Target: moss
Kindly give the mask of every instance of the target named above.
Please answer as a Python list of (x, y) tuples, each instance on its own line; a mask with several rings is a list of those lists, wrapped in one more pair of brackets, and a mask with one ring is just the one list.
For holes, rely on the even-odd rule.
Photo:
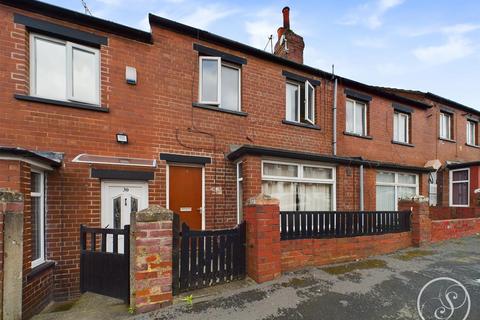
[(410, 251), (395, 255), (394, 258), (404, 261), (410, 261), (414, 259), (419, 257), (423, 257), (432, 255), (436, 253), (435, 251), (427, 250), (412, 250)]
[(339, 275), (349, 273), (358, 270), (376, 269), (380, 269), (387, 268), (387, 263), (382, 260), (371, 259), (373, 260), (365, 260), (353, 263), (343, 265), (321, 268), (321, 270), (333, 275)]
[(73, 300), (75, 301), (71, 301), (62, 303), (55, 303), (51, 308), (49, 311), (50, 312), (62, 312), (70, 310), (76, 302), (76, 300)]
[(293, 278), (288, 281), (281, 284), (284, 287), (301, 288), (306, 287), (312, 284), (315, 281), (311, 278)]

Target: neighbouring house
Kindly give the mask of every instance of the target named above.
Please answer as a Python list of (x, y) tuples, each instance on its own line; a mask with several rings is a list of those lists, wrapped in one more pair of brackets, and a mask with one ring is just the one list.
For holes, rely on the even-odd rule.
[(475, 214), (479, 207), (473, 195), (480, 185), (478, 134), (479, 111), (436, 96), (375, 87), (319, 70), (303, 63), (304, 40), (291, 29), (288, 7), (283, 9), (283, 26), (279, 28), (274, 54), (201, 30), (151, 14), (149, 18), (151, 33), (36, 1), (24, 0), (0, 0), (0, 17), (3, 27), (0, 31), (0, 91), (2, 128), (0, 132), (0, 187), (20, 191), (25, 197), (23, 280), (23, 310), (25, 318), (36, 313), (50, 301), (71, 299), (79, 296), (79, 229), (81, 224), (106, 228), (122, 228), (130, 223), (130, 213), (155, 204), (174, 210), (192, 229), (217, 229), (231, 227), (242, 221), (244, 201), (262, 192), (279, 199), (280, 211), (322, 211), (397, 210), (397, 198), (419, 195), (430, 196), (432, 206), (469, 208)]

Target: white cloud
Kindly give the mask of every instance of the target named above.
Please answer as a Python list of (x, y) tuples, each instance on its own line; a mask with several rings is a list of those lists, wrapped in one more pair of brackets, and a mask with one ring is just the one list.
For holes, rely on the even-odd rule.
[(406, 0), (377, 0), (362, 4), (353, 9), (350, 10), (340, 22), (340, 24), (347, 25), (363, 25), (371, 29), (376, 29), (383, 25), (383, 16), (390, 10), (402, 4)]
[(358, 47), (374, 49), (379, 49), (386, 48), (387, 46), (387, 42), (385, 39), (376, 37), (362, 37), (364, 38), (355, 39), (352, 44)]
[(277, 36), (276, 33), (277, 29), (281, 26), (281, 15), (275, 10), (271, 8), (266, 8), (261, 10), (255, 14), (255, 20), (252, 20), (245, 22), (245, 27), (249, 37), (248, 39), (248, 43), (253, 46), (262, 49), (264, 48), (268, 41), (268, 37), (273, 34), (273, 43), (275, 44)]
[(420, 47), (413, 50), (413, 54), (421, 61), (426, 63), (435, 65), (447, 63), (456, 60), (464, 58), (474, 53), (476, 49), (476, 46), (474, 42), (468, 38), (466, 34), (480, 29), (480, 25), (468, 24), (456, 24), (458, 25), (446, 26), (438, 29), (429, 33), (425, 33), (423, 34), (441, 33), (446, 39), (443, 44)]

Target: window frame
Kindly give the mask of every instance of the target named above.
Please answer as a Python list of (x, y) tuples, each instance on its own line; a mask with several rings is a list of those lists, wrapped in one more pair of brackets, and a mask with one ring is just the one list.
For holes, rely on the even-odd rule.
[[(221, 57), (215, 56), (208, 56), (200, 55), (199, 58), (199, 88), (198, 99), (201, 104), (213, 105), (225, 110), (238, 111), (242, 110), (241, 104), (242, 100), (241, 82), (242, 78), (241, 74), (243, 69), (235, 64), (223, 61)], [(222, 107), (222, 103), (221, 99), (222, 93), (222, 66), (229, 68), (238, 70), (238, 110), (234, 110)], [(217, 101), (213, 101), (203, 100), (203, 83), (202, 79), (203, 71), (203, 60), (217, 61), (217, 78), (218, 82), (217, 87)]]
[[(299, 162), (291, 162), (279, 160), (261, 160), (261, 181), (295, 182), (301, 183), (327, 184), (332, 185), (331, 211), (336, 211), (336, 167), (332, 166), (314, 164)], [(297, 166), (297, 177), (291, 177), (273, 176), (265, 175), (264, 170), (264, 165), (265, 163)], [(303, 167), (311, 167), (318, 168), (327, 169), (331, 170), (332, 174), (332, 178), (330, 179), (303, 178)]]
[[(236, 176), (237, 196), (237, 224), (239, 224), (243, 221), (240, 220), (240, 210), (243, 209), (243, 190), (243, 173), (244, 175), (243, 167), (243, 163), (244, 162), (240, 161), (236, 163)], [(240, 187), (242, 184), (242, 197), (240, 197)], [(242, 166), (242, 176), (240, 176), (240, 166)], [(243, 217), (243, 212), (242, 215)]]
[[(415, 173), (398, 172), (394, 171), (383, 170), (380, 170), (376, 171), (376, 178), (375, 187), (380, 186), (387, 186), (394, 187), (395, 204), (394, 211), (398, 211), (398, 188), (401, 187), (411, 187), (415, 186), (416, 190), (414, 194), (419, 195), (419, 175)], [(398, 178), (400, 174), (403, 174), (415, 176), (416, 182), (415, 180), (415, 185), (413, 184), (400, 183)], [(377, 181), (377, 177), (379, 173), (395, 174), (394, 175), (394, 182), (379, 182)], [(377, 198), (378, 195), (375, 188), (375, 197)]]
[[(29, 73), (30, 79), (29, 83), (30, 85), (30, 95), (34, 97), (49, 99), (53, 98), (37, 94), (36, 89), (36, 68), (37, 64), (35, 39), (39, 39), (63, 45), (65, 46), (66, 71), (65, 98), (63, 99), (54, 98), (53, 100), (70, 102), (74, 102), (97, 106), (101, 106), (100, 95), (101, 80), (100, 59), (100, 50), (92, 47), (81, 45), (77, 43), (56, 38), (51, 37), (36, 33), (30, 33), (29, 38), (30, 49), (29, 47), (30, 59)], [(75, 49), (92, 53), (95, 55), (95, 101), (91, 101), (83, 100), (73, 96), (73, 78), (74, 74), (73, 69), (73, 50)]]
[[(287, 79), (285, 85), (285, 120), (297, 123), (303, 123), (301, 120), (301, 114), (302, 100), (301, 102), (302, 83), (304, 86), (304, 93), (303, 91), (305, 97), (304, 102), (305, 116), (305, 120), (308, 124), (315, 125), (315, 112), (316, 108), (315, 103), (315, 95), (316, 93), (315, 86), (311, 84), (311, 82), (307, 80), (304, 82)], [(299, 94), (298, 93), (297, 101), (298, 107), (296, 115), (296, 119), (288, 119), (287, 115), (289, 107), (288, 105), (289, 101), (287, 98), (288, 91), (287, 89), (288, 85), (296, 86)], [(309, 106), (309, 99), (308, 88), (312, 88), (313, 91), (312, 96), (312, 119), (310, 119), (308, 115), (310, 107)]]
[[(34, 260), (33, 259), (33, 252), (31, 253), (32, 255), (31, 267), (33, 268), (40, 265), (46, 261), (45, 258), (45, 173), (38, 169), (32, 168), (31, 171), (33, 173), (39, 174), (40, 178), (40, 192), (30, 192), (30, 198), (40, 198), (40, 240), (40, 257)], [(33, 214), (33, 212), (30, 213)]]
[[(449, 171), (449, 206), (452, 207), (469, 207), (470, 205), (470, 168), (461, 168), (457, 169), (453, 169)], [(454, 183), (458, 184), (459, 183), (467, 183), (467, 204), (453, 204), (453, 185)], [(468, 176), (467, 174), (468, 179), (466, 180), (457, 181), (453, 182), (453, 173), (458, 171), (467, 171)]]
[[(404, 143), (409, 144), (410, 142), (410, 128), (411, 114), (410, 114), (403, 112), (398, 111), (394, 111), (393, 130), (393, 141), (401, 143)], [(406, 119), (405, 124), (405, 141), (401, 141), (399, 138), (400, 128), (399, 123), (400, 125), (400, 120), (402, 117)], [(397, 118), (397, 121), (395, 121), (395, 118)], [(397, 135), (397, 138), (395, 138), (395, 135)]]
[[(478, 128), (478, 123), (472, 120), (468, 120), (467, 118), (466, 135), (466, 141), (467, 145), (474, 146), (478, 146), (478, 140), (477, 136)], [(473, 136), (472, 133), (472, 128), (473, 130)]]
[[(453, 136), (452, 134), (453, 132), (453, 115), (446, 112), (440, 111), (439, 122), (440, 120), (439, 129), (439, 136), (441, 139), (452, 140)], [(446, 132), (448, 136), (448, 137), (442, 135), (442, 129), (443, 123), (442, 118), (445, 117), (448, 119), (448, 128), (446, 128)]]
[[(346, 97), (345, 110), (345, 131), (348, 133), (361, 136), (368, 136), (368, 127), (367, 123), (368, 113), (368, 103), (366, 102), (357, 100), (350, 98)], [(356, 107), (357, 103), (363, 104), (364, 105), (363, 126), (362, 134), (357, 133), (356, 130)], [(347, 103), (349, 101), (353, 103), (353, 131), (348, 131)]]

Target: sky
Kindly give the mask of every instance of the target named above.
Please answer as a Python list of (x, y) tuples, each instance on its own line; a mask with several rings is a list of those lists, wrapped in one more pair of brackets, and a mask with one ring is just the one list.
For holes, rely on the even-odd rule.
[[(290, 25), (292, 30), (305, 38), (304, 63), (329, 72), (334, 64), (336, 74), (358, 81), (374, 85), (429, 91), (480, 110), (480, 1), (476, 0), (320, 0), (287, 1), (283, 0), (230, 0), (84, 0), (94, 16), (149, 31), (148, 12), (202, 29), (263, 49), (267, 44), (269, 35), (273, 35), (276, 42), (276, 29), (282, 25), (282, 8), (287, 5), (291, 8)], [(47, 2), (84, 13), (81, 0), (43, 0)]]

